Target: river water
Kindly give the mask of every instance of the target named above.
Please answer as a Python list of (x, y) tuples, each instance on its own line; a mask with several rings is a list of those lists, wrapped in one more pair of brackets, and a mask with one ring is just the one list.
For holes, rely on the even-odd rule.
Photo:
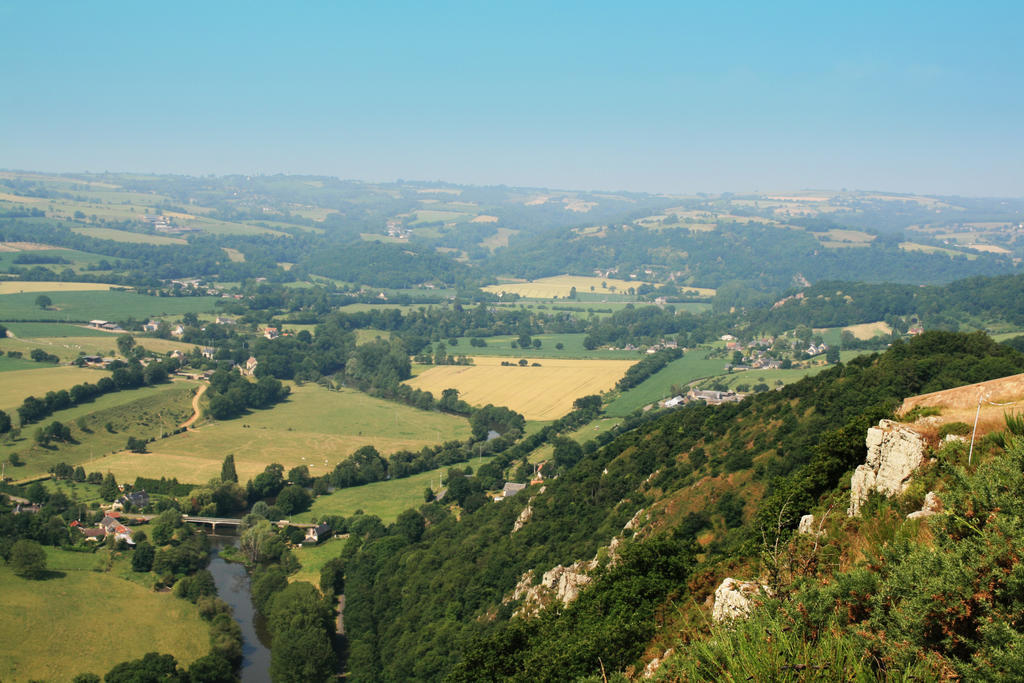
[(251, 600), (250, 579), (245, 567), (239, 564), (227, 562), (220, 557), (219, 552), (222, 548), (238, 545), (238, 536), (210, 535), (211, 549), (211, 558), (208, 568), (213, 576), (219, 597), (232, 607), (235, 620), (240, 624), (243, 641), (243, 658), (240, 674), (242, 683), (270, 683), (270, 636), (266, 629), (265, 619), (256, 610)]

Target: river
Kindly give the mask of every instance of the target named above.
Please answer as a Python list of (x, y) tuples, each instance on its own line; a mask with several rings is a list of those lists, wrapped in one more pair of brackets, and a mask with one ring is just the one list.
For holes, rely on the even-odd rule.
[(243, 641), (243, 658), (240, 674), (242, 683), (270, 683), (270, 637), (263, 617), (257, 613), (251, 599), (250, 578), (244, 566), (227, 562), (220, 557), (219, 552), (222, 548), (237, 545), (238, 536), (210, 535), (211, 549), (211, 558), (208, 568), (213, 576), (219, 597), (232, 607), (235, 620), (240, 624)]

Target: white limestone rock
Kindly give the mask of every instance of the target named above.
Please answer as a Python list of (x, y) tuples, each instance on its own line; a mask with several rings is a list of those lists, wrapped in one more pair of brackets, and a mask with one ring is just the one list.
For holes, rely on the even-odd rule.
[(922, 437), (912, 430), (890, 420), (881, 420), (878, 426), (869, 428), (866, 437), (867, 455), (865, 464), (858, 466), (851, 480), (851, 502), (847, 515), (857, 516), (870, 491), (877, 491), (888, 497), (903, 493), (909, 484), (910, 476), (924, 463), (926, 445)]
[(932, 516), (939, 513), (943, 510), (942, 502), (934, 491), (927, 493), (921, 510), (913, 512), (907, 515), (907, 519), (918, 519)]
[(824, 536), (824, 531), (818, 529), (814, 515), (809, 514), (801, 517), (798, 528), (797, 533), (816, 536)]
[(532, 518), (533, 513), (532, 500), (531, 500), (516, 519), (511, 533), (514, 534), (523, 528)]
[(719, 622), (748, 616), (756, 601), (757, 596), (762, 593), (771, 596), (768, 588), (756, 582), (743, 582), (730, 578), (726, 578), (715, 591), (715, 597), (712, 615), (714, 621)]
[(642, 676), (645, 679), (651, 679), (663, 662), (669, 658), (673, 653), (674, 649), (670, 648), (663, 653), (660, 657), (656, 657), (646, 664)]

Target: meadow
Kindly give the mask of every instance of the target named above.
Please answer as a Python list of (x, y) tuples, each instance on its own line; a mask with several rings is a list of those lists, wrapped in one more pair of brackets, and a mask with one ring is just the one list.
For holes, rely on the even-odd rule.
[(38, 293), (27, 292), (0, 296), (0, 321), (10, 320), (41, 321), (86, 321), (94, 319), (115, 320), (125, 320), (130, 317), (140, 320), (155, 316), (180, 316), (187, 312), (204, 313), (214, 311), (219, 297), (158, 297), (122, 291), (47, 291), (53, 303), (45, 311), (34, 303)]
[[(602, 360), (542, 359), (540, 367), (519, 367), (517, 358), (475, 356), (473, 366), (433, 366), (407, 382), (410, 386), (429, 391), (438, 397), (445, 388), (457, 388), (461, 398), (472, 405), (494, 404), (511, 408), (530, 420), (554, 420), (569, 412), (576, 398), (610, 390), (636, 360)], [(499, 365), (503, 361), (515, 363), (512, 367)]]
[(103, 337), (113, 341), (117, 335), (108, 331), (96, 329), (84, 325), (55, 322), (34, 322), (16, 323), (4, 323), (11, 334), (18, 338), (47, 338), (70, 337)]
[(93, 227), (85, 228), (72, 228), (72, 232), (94, 238), (127, 243), (134, 243), (158, 245), (182, 245), (188, 243), (184, 239), (159, 235), (154, 235), (107, 228)]
[(27, 293), (41, 293), (83, 291), (106, 291), (115, 285), (95, 283), (79, 282), (24, 281), (0, 281), (0, 295)]
[(4, 372), (39, 369), (52, 366), (42, 364), (23, 358), (13, 358), (5, 355), (0, 357), (0, 372)]
[(606, 414), (610, 416), (623, 417), (642, 407), (672, 395), (673, 387), (682, 387), (698, 379), (722, 373), (726, 361), (721, 358), (708, 359), (709, 350), (705, 348), (698, 348), (686, 352), (683, 357), (670, 363), (660, 371), (614, 399), (605, 409)]
[[(24, 465), (14, 468), (8, 467), (7, 474), (15, 479), (20, 480), (48, 472), (53, 465), (62, 462), (74, 465), (83, 464), (87, 470), (105, 472), (106, 454), (117, 453), (123, 450), (129, 436), (146, 439), (159, 437), (174, 430), (192, 414), (191, 400), (195, 382), (176, 381), (155, 386), (107, 394), (90, 403), (83, 404), (55, 413), (38, 424), (28, 425), (18, 439), (0, 441), (0, 459), (7, 460), (11, 453), (18, 453)], [(73, 443), (53, 443), (47, 447), (37, 445), (31, 437), (34, 430), (55, 420), (60, 421), (71, 429)], [(87, 381), (95, 382), (100, 371), (92, 371), (92, 377)], [(136, 461), (149, 456), (134, 454)], [(84, 430), (78, 423), (79, 419), (83, 420)], [(44, 392), (36, 391), (37, 397)], [(107, 429), (108, 423), (113, 431)]]
[(122, 452), (87, 463), (86, 470), (112, 471), (120, 480), (133, 480), (137, 476), (178, 478), (181, 482), (202, 483), (219, 476), (224, 456), (233, 452), (239, 479), (244, 481), (259, 474), (269, 463), (280, 463), (287, 469), (306, 464), (313, 476), (324, 475), (361, 446), (372, 445), (384, 455), (403, 449), (415, 450), (445, 441), (467, 439), (470, 432), (467, 420), (438, 412), (427, 412), (375, 398), (353, 390), (330, 391), (317, 385), (296, 386), (288, 400), (270, 409), (255, 411), (234, 420), (200, 422), (197, 428), (150, 444), (150, 454), (139, 455)]
[[(109, 377), (109, 372), (98, 370), (65, 366), (58, 366), (42, 363), (33, 363), (36, 367), (32, 369), (7, 371), (3, 375), (3, 380), (0, 384), (0, 409), (12, 414), (28, 395), (41, 396), (51, 390), (69, 389), (73, 386), (85, 382), (96, 383), (101, 377)], [(0, 343), (0, 348), (4, 348), (4, 343)]]
[[(534, 359), (552, 358), (575, 359), (590, 359), (639, 360), (642, 356), (638, 351), (613, 351), (605, 349), (588, 350), (582, 344), (587, 335), (582, 333), (542, 334), (531, 337), (541, 341), (541, 348), (513, 348), (511, 343), (518, 339), (518, 335), (504, 335), (485, 338), (486, 347), (475, 347), (470, 344), (469, 337), (457, 338), (458, 343), (454, 346), (448, 345), (447, 350), (450, 355), (497, 356)], [(561, 349), (556, 348), (557, 344), (563, 344)]]
[(647, 283), (641, 280), (624, 280), (613, 278), (562, 275), (538, 279), (528, 282), (510, 282), (482, 287), (483, 290), (497, 294), (506, 293), (513, 293), (525, 298), (539, 299), (564, 298), (570, 296), (572, 288), (575, 288), (578, 294), (593, 292), (599, 294), (625, 293), (628, 289)]
[(209, 631), (194, 605), (169, 593), (159, 593), (120, 576), (130, 571), (124, 558), (116, 560), (110, 573), (93, 571), (98, 559), (96, 555), (46, 548), (50, 577), (43, 580), (30, 580), (19, 577), (5, 567), (0, 567), (0, 604), (4, 617), (0, 622), (0, 641), (9, 644), (0, 650), (0, 679), (7, 681), (49, 680), (69, 681), (79, 673), (92, 672), (101, 676), (116, 664), (155, 651), (174, 655), (180, 665), (187, 665), (209, 652)]
[[(41, 253), (47, 257), (60, 258), (69, 263), (47, 264), (39, 264), (53, 271), (61, 271), (66, 268), (70, 268), (76, 272), (82, 272), (89, 266), (94, 266), (104, 260), (111, 261), (110, 257), (106, 257), (101, 255), (70, 249), (46, 247), (42, 249), (32, 249), (33, 253)], [(33, 264), (18, 264), (16, 261), (22, 250), (16, 249), (12, 251), (0, 250), (0, 272), (8, 272), (13, 267), (30, 268)], [(76, 284), (89, 284), (87, 283), (60, 283), (69, 285)], [(25, 285), (32, 284), (24, 281)]]

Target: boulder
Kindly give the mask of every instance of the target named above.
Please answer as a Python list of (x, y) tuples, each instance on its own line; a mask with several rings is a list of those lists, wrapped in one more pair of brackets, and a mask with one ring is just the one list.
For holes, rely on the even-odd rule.
[(717, 622), (746, 617), (754, 606), (756, 597), (761, 593), (771, 595), (768, 588), (756, 582), (743, 582), (730, 578), (726, 578), (715, 591), (715, 597), (712, 615), (713, 620)]
[(800, 521), (797, 532), (801, 534), (820, 536), (824, 535), (824, 532), (818, 529), (816, 525), (816, 520), (813, 514), (803, 515)]
[(851, 480), (851, 503), (847, 512), (849, 516), (857, 516), (870, 491), (877, 491), (888, 497), (903, 493), (909, 484), (910, 476), (924, 463), (926, 445), (922, 437), (911, 429), (889, 420), (881, 420), (878, 426), (869, 428), (866, 437), (867, 455), (865, 464), (858, 466)]

